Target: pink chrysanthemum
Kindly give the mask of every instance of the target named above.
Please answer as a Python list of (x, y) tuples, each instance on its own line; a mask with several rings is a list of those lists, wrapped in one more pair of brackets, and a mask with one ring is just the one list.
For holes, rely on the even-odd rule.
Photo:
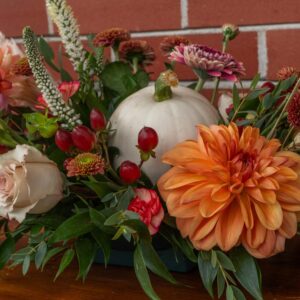
[(300, 93), (296, 93), (293, 98), (289, 104), (287, 109), (288, 113), (288, 120), (291, 125), (297, 128), (300, 128)]
[(105, 163), (103, 158), (95, 154), (89, 153), (83, 153), (78, 155), (74, 158), (67, 159), (64, 164), (65, 169), (68, 171), (67, 175), (68, 177), (79, 176), (84, 176), (100, 174), (104, 174)]
[(169, 53), (176, 47), (174, 46), (178, 46), (182, 44), (185, 45), (189, 45), (190, 43), (190, 42), (187, 38), (180, 36), (167, 36), (169, 37), (165, 37), (160, 44), (160, 47), (161, 51), (168, 54)]
[(117, 28), (111, 28), (103, 31), (97, 34), (93, 41), (94, 45), (97, 47), (106, 47), (118, 45), (120, 42), (124, 41), (128, 41), (130, 38), (130, 33), (126, 30), (125, 29), (116, 27)]
[(185, 45), (176, 46), (174, 50), (170, 53), (169, 58), (170, 60), (185, 64), (195, 69), (201, 70), (205, 72), (212, 77), (218, 77), (225, 80), (233, 81), (237, 81), (239, 77), (245, 74), (245, 69), (243, 63), (235, 60), (233, 56), (227, 53), (218, 51), (214, 49), (209, 47), (195, 44), (184, 46)]

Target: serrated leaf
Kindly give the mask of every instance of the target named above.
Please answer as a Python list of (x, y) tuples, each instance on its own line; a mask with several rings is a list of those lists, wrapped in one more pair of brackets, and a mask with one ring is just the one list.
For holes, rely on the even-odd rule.
[(140, 248), (138, 244), (134, 252), (134, 268), (136, 276), (142, 288), (148, 297), (153, 300), (158, 300), (160, 299), (154, 290), (152, 286), (145, 262), (143, 258), (141, 249)]
[(68, 249), (64, 254), (62, 258), (60, 263), (59, 268), (55, 276), (54, 281), (60, 276), (65, 269), (69, 266), (73, 259), (75, 254), (75, 251), (72, 249)]
[(223, 268), (233, 272), (235, 272), (235, 268), (231, 260), (226, 254), (221, 251), (216, 251), (217, 257), (219, 262), (222, 266)]
[(94, 226), (91, 222), (89, 212), (82, 212), (75, 215), (68, 219), (59, 226), (56, 230), (53, 235), (50, 239), (50, 242), (54, 243), (56, 242), (69, 240), (69, 239), (77, 237), (87, 233), (93, 230)]
[(10, 258), (15, 248), (15, 241), (10, 237), (9, 236), (6, 240), (1, 243), (0, 248), (0, 269), (2, 269), (6, 264)]
[(230, 286), (232, 285), (227, 285), (226, 292), (226, 300), (235, 300), (235, 299), (232, 287)]
[(145, 262), (147, 268), (149, 269), (155, 274), (174, 284), (178, 284), (176, 280), (168, 270), (164, 263), (163, 263), (155, 250), (150, 242), (144, 241), (143, 238), (140, 242), (140, 245), (142, 253), (143, 258)]
[(54, 248), (48, 251), (46, 254), (42, 263), (42, 270), (52, 257), (53, 257), (65, 249), (66, 248), (60, 247), (56, 248)]
[(88, 273), (95, 258), (97, 249), (97, 244), (90, 239), (88, 238), (80, 238), (82, 239), (78, 239), (75, 243), (75, 249), (76, 251), (79, 268), (78, 278), (82, 278), (84, 281)]
[(111, 248), (111, 244), (110, 240), (106, 234), (100, 230), (96, 229), (91, 232), (93, 237), (102, 250), (104, 257), (105, 266), (107, 266), (108, 263), (110, 258)]
[(262, 293), (260, 288), (259, 273), (254, 258), (248, 254), (244, 248), (240, 247), (231, 250), (229, 255), (234, 266), (236, 270), (234, 274), (237, 279), (240, 283), (255, 299), (259, 300), (263, 300)]
[(232, 286), (233, 292), (236, 299), (237, 300), (246, 300), (246, 298), (242, 292), (238, 287), (234, 286)]
[(23, 262), (22, 267), (22, 273), (24, 276), (28, 273), (30, 265), (30, 259), (31, 261), (30, 255), (26, 255)]
[(203, 258), (202, 253), (202, 252), (206, 253), (204, 251), (200, 251), (198, 255), (198, 266), (200, 274), (204, 287), (205, 287), (212, 298), (214, 297), (213, 288), (213, 283), (216, 277), (217, 273), (217, 268), (213, 268), (212, 263), (211, 265), (211, 260), (207, 260)]
[(46, 242), (42, 241), (39, 245), (37, 249), (37, 251), (35, 255), (35, 265), (38, 270), (42, 264), (42, 263), (47, 252), (47, 246)]

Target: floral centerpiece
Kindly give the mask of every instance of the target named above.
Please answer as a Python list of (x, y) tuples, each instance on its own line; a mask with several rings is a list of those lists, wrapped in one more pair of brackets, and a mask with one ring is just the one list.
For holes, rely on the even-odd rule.
[[(166, 37), (161, 44), (161, 49), (171, 61), (152, 85), (146, 68), (156, 59), (153, 49), (146, 41), (131, 39), (129, 31), (114, 27), (88, 38), (88, 47), (84, 47), (79, 37), (79, 28), (71, 10), (65, 0), (46, 0), (48, 11), (59, 30), (66, 53), (74, 68), (74, 74), (70, 75), (63, 67), (61, 51), (56, 64), (53, 51), (44, 38), (37, 38), (29, 26), (23, 29), (24, 54), (14, 41), (0, 35), (0, 202), (1, 227), (4, 238), (0, 246), (0, 267), (22, 265), (23, 274), (27, 274), (31, 262), (40, 270), (56, 255), (60, 261), (55, 278), (61, 275), (73, 260), (77, 260), (79, 268), (78, 278), (85, 279), (99, 252), (102, 251), (104, 263), (109, 265), (111, 256), (119, 241), (119, 250), (125, 247), (132, 253), (133, 266), (140, 285), (151, 299), (159, 299), (150, 282), (148, 270), (173, 284), (179, 284), (168, 269), (158, 250), (164, 245), (171, 250), (171, 258), (176, 266), (182, 259), (198, 267), (203, 284), (212, 297), (226, 295), (226, 299), (245, 299), (241, 286), (256, 299), (262, 299), (261, 275), (255, 259), (267, 258), (284, 250), (286, 241), (297, 234), (297, 215), (300, 210), (300, 169), (299, 142), (300, 112), (299, 72), (290, 66), (278, 71), (278, 83), (266, 82), (259, 87), (260, 75), (254, 78), (249, 89), (243, 89), (241, 78), (246, 71), (242, 63), (226, 52), (228, 43), (238, 35), (238, 28), (230, 23), (223, 26), (222, 52), (204, 45), (192, 44), (184, 37)], [(180, 86), (175, 72), (177, 62), (193, 69), (198, 81), (188, 87)], [(207, 81), (216, 81), (210, 101), (199, 93)], [(219, 96), (218, 87), (221, 79), (233, 82), (232, 92)], [(104, 54), (107, 47), (111, 49), (114, 59), (107, 59)]]

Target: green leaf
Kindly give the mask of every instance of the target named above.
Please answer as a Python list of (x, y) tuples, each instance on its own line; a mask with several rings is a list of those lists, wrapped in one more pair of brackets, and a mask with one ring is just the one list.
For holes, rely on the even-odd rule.
[(122, 196), (118, 199), (119, 203), (117, 207), (118, 210), (123, 210), (127, 209), (129, 204), (134, 197), (135, 197), (135, 193), (132, 187), (130, 186), (129, 186), (126, 192), (122, 194)]
[(78, 278), (82, 278), (84, 281), (90, 269), (92, 264), (94, 261), (97, 250), (97, 244), (90, 239), (88, 238), (83, 238), (76, 240), (75, 245), (76, 252), (79, 265), (79, 269)]
[(218, 298), (220, 298), (221, 297), (224, 291), (225, 285), (225, 280), (222, 273), (220, 269), (218, 269), (217, 276), (217, 282)]
[(50, 242), (54, 243), (56, 242), (69, 240), (69, 239), (77, 237), (87, 233), (93, 230), (94, 226), (91, 222), (89, 212), (82, 212), (75, 215), (68, 219), (59, 226), (56, 230), (53, 235), (50, 239)]
[(48, 251), (42, 263), (42, 270), (52, 257), (53, 257), (65, 249), (66, 248), (60, 247), (56, 248), (54, 248)]
[(261, 77), (259, 73), (257, 74), (256, 74), (251, 83), (250, 88), (251, 90), (255, 89)]
[(226, 300), (235, 300), (235, 299), (232, 287), (230, 286), (232, 285), (227, 285), (226, 292)]
[(107, 266), (108, 263), (110, 258), (111, 248), (111, 244), (110, 240), (106, 234), (100, 230), (96, 229), (94, 229), (91, 234), (92, 234), (93, 237), (102, 250), (104, 257), (105, 266)]
[(31, 261), (30, 255), (26, 255), (23, 262), (22, 267), (22, 273), (24, 276), (28, 273), (30, 265), (30, 259)]
[(148, 297), (153, 300), (158, 300), (160, 299), (154, 290), (152, 286), (145, 262), (142, 255), (142, 251), (139, 246), (138, 244), (134, 252), (134, 267), (135, 273), (140, 284), (142, 288)]
[(46, 58), (50, 60), (53, 60), (54, 58), (54, 53), (51, 47), (43, 37), (40, 37), (38, 41), (39, 47), (39, 49), (42, 55)]
[(35, 264), (37, 269), (39, 269), (42, 264), (43, 261), (47, 252), (47, 246), (46, 242), (42, 241), (39, 245), (37, 249), (37, 251), (35, 257)]
[(95, 209), (91, 207), (89, 209), (90, 219), (91, 217), (91, 222), (99, 228), (102, 229), (105, 227), (104, 224), (104, 223), (106, 219), (104, 215), (102, 213)]
[(240, 104), (240, 99), (238, 90), (236, 84), (234, 84), (233, 87), (233, 102), (234, 110), (236, 111), (238, 108)]
[(214, 297), (213, 290), (213, 283), (217, 275), (217, 268), (213, 268), (210, 258), (209, 260), (205, 259), (205, 255), (209, 253), (205, 253), (205, 251), (201, 251), (198, 255), (198, 266), (201, 278), (204, 286), (207, 290), (212, 298)]
[(83, 183), (97, 194), (98, 197), (101, 198), (105, 196), (112, 191), (107, 182), (87, 181), (82, 181), (82, 183)]
[(285, 91), (291, 87), (292, 87), (296, 80), (297, 80), (297, 76), (295, 75), (292, 76), (282, 81), (280, 85), (280, 89), (283, 91)]
[(168, 270), (164, 263), (163, 263), (155, 250), (150, 242), (147, 242), (142, 239), (140, 242), (140, 245), (142, 253), (143, 258), (148, 269), (149, 269), (155, 274), (174, 284), (178, 284), (176, 280), (171, 274)]
[(119, 62), (114, 62), (107, 65), (105, 67), (101, 74), (104, 86), (112, 90), (125, 97), (126, 96), (137, 90), (137, 83), (134, 81), (130, 66), (128, 64), (118, 61)]
[(234, 286), (232, 286), (233, 292), (236, 299), (237, 300), (246, 300), (246, 298), (242, 292), (238, 287)]
[(143, 239), (147, 241), (151, 241), (151, 237), (149, 231), (147, 227), (141, 220), (137, 219), (129, 219), (131, 220), (126, 220), (121, 224), (130, 228), (138, 233), (139, 238)]
[(224, 252), (220, 251), (216, 251), (217, 257), (219, 262), (222, 266), (223, 268), (233, 272), (235, 272), (235, 268), (231, 260)]
[(261, 95), (267, 92), (268, 92), (269, 89), (267, 88), (263, 88), (261, 89), (257, 89), (251, 92), (246, 96), (245, 101), (249, 101), (253, 100), (257, 98)]
[(213, 250), (211, 250), (211, 263), (214, 269), (215, 267), (216, 269), (217, 263), (217, 256), (215, 251)]
[(54, 281), (60, 276), (65, 269), (69, 266), (73, 259), (75, 254), (75, 251), (72, 249), (68, 249), (64, 254), (62, 258), (57, 272), (55, 276)]
[(276, 96), (271, 93), (267, 93), (263, 99), (262, 104), (265, 109), (268, 109), (272, 107), (277, 101), (281, 96), (279, 95)]
[(15, 248), (15, 241), (10, 237), (9, 236), (6, 240), (1, 243), (0, 248), (0, 269), (2, 269), (6, 264), (10, 258)]
[(256, 299), (261, 300), (263, 299), (262, 294), (260, 287), (259, 274), (254, 258), (248, 254), (244, 248), (238, 247), (231, 250), (229, 255), (234, 266), (236, 270), (234, 274), (237, 279), (244, 288)]
[(104, 223), (105, 226), (115, 226), (121, 223), (124, 219), (124, 212), (122, 211), (118, 211), (106, 219), (106, 221)]
[(148, 86), (149, 82), (149, 74), (142, 70), (138, 70), (134, 75), (134, 78), (138, 84), (139, 88), (141, 89), (147, 86)]

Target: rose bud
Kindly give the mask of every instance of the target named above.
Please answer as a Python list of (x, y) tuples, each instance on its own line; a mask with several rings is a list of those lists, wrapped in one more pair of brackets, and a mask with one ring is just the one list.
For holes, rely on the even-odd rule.
[(144, 152), (149, 152), (153, 150), (158, 144), (158, 135), (156, 131), (153, 128), (149, 127), (145, 127), (141, 129), (138, 135), (138, 148)]
[(73, 142), (71, 133), (69, 131), (62, 129), (60, 129), (56, 132), (55, 137), (55, 142), (58, 148), (63, 151), (66, 152), (70, 151), (71, 147), (74, 145)]
[(104, 114), (96, 108), (93, 108), (90, 113), (90, 122), (91, 128), (95, 131), (100, 131), (104, 129), (105, 129), (106, 125), (106, 119)]
[(119, 170), (119, 174), (123, 182), (127, 184), (131, 184), (135, 182), (141, 177), (141, 173), (140, 169), (137, 164), (134, 163), (130, 161), (124, 161), (120, 166)]
[(157, 234), (160, 225), (164, 217), (164, 211), (160, 201), (159, 197), (155, 191), (150, 189), (142, 188), (136, 188), (135, 191), (136, 197), (129, 203), (128, 210), (135, 212), (140, 216), (141, 221), (145, 223), (147, 226), (151, 235)]
[(83, 125), (77, 125), (73, 130), (71, 134), (74, 145), (80, 150), (85, 152), (89, 152), (90, 151), (94, 148), (96, 141), (96, 136), (94, 132), (93, 132), (87, 127)]

